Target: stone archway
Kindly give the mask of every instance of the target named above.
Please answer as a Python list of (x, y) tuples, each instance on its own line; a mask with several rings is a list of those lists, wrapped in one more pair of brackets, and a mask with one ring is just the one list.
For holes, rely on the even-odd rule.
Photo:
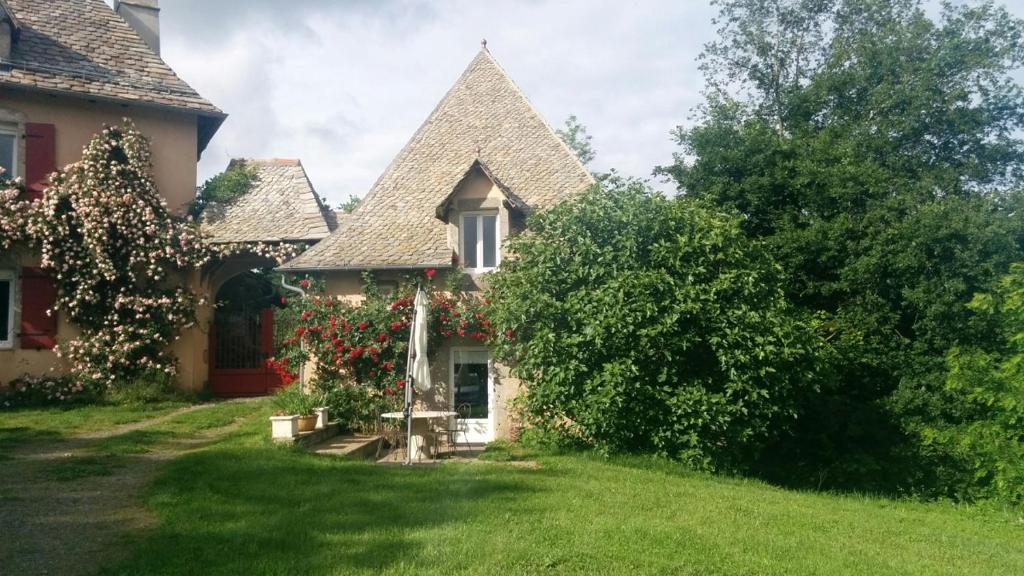
[(273, 352), (273, 334), (274, 308), (278, 298), (270, 281), (263, 275), (252, 272), (246, 272), (230, 278), (218, 289), (215, 299), (216, 304), (210, 331), (210, 391), (217, 396), (252, 396), (268, 394), (282, 386), (281, 378), (265, 364)]

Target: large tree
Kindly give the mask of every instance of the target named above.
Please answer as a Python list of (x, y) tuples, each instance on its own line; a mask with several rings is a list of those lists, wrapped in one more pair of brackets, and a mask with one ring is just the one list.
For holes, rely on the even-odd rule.
[(982, 342), (991, 335), (981, 324), (968, 322), (971, 311), (963, 304), (1022, 256), (1019, 184), (1024, 164), (1024, 145), (1017, 135), (1024, 124), (1024, 93), (1010, 76), (1024, 58), (1023, 23), (989, 2), (974, 6), (944, 5), (934, 20), (913, 0), (774, 1), (730, 0), (720, 2), (719, 38), (707, 46), (701, 59), (707, 79), (707, 99), (696, 126), (675, 132), (683, 150), (664, 172), (673, 176), (682, 192), (740, 212), (746, 233), (763, 240), (784, 268), (789, 299), (826, 319), (830, 375), (822, 381), (822, 393), (804, 407), (797, 436), (777, 447), (778, 468), (804, 482), (874, 489), (933, 490), (945, 456), (923, 448), (921, 433), (931, 422), (955, 417), (944, 384), (944, 354), (952, 345)]

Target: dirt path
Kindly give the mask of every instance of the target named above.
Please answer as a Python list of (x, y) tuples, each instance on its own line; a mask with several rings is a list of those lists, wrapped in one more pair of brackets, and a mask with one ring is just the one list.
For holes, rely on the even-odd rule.
[(118, 559), (128, 538), (153, 524), (154, 520), (142, 505), (141, 492), (167, 461), (188, 451), (202, 448), (237, 428), (241, 422), (163, 443), (147, 453), (116, 456), (97, 454), (92, 450), (102, 440), (145, 429), (207, 406), (193, 406), (149, 420), (125, 425), (105, 433), (76, 436), (46, 445), (35, 445), (0, 462), (0, 575), (82, 575), (95, 573), (103, 566)]

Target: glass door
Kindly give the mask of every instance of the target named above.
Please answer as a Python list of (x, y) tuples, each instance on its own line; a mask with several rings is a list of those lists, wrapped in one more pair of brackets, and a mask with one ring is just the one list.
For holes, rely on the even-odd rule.
[(452, 389), (452, 405), (460, 415), (457, 419), (458, 428), (466, 433), (464, 439), (461, 432), (459, 440), (471, 443), (487, 443), (494, 439), (494, 405), (493, 382), (491, 375), (489, 354), (486, 349), (457, 348), (452, 350), (451, 371), (453, 384)]

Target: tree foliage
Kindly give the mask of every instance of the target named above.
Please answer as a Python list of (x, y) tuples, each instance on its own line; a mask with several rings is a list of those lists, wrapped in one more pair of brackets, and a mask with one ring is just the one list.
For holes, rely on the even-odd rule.
[(947, 356), (950, 373), (945, 385), (955, 408), (943, 421), (926, 423), (921, 429), (926, 448), (935, 450), (952, 461), (951, 467), (956, 473), (942, 479), (948, 496), (972, 499), (997, 498), (1019, 504), (1024, 503), (1024, 264), (1015, 264), (990, 293), (976, 295), (969, 306), (980, 315), (979, 323), (994, 330), (996, 338), (985, 347), (955, 347)]
[(575, 115), (570, 115), (566, 120), (563, 127), (554, 131), (569, 148), (575, 152), (582, 164), (587, 165), (596, 157), (596, 152), (593, 148), (591, 142), (592, 138), (588, 133), (587, 128), (578, 119)]
[(831, 368), (821, 383), (822, 391), (805, 405), (795, 434), (775, 447), (774, 472), (797, 482), (865, 489), (940, 492), (951, 460), (923, 447), (923, 430), (949, 417), (957, 400), (945, 387), (945, 353), (952, 345), (984, 343), (992, 334), (971, 320), (965, 303), (1021, 257), (1020, 179), (1024, 147), (1017, 134), (1024, 123), (1024, 93), (1009, 75), (1024, 58), (1023, 23), (989, 2), (970, 6), (945, 5), (935, 21), (913, 0), (870, 0), (767, 2), (752, 0), (721, 1), (720, 38), (706, 47), (702, 64), (708, 79), (708, 93), (697, 126), (675, 132), (683, 149), (672, 166), (663, 168), (686, 194), (741, 213), (743, 230), (762, 240), (784, 269), (786, 296), (809, 313), (826, 314)]
[(230, 163), (228, 169), (207, 179), (197, 190), (196, 197), (190, 205), (190, 214), (197, 217), (209, 203), (230, 203), (249, 192), (259, 179), (258, 171), (243, 160), (235, 160)]
[(809, 370), (807, 335), (794, 320), (783, 300), (777, 268), (761, 248), (744, 238), (737, 220), (688, 199), (671, 200), (639, 183), (612, 178), (599, 188), (530, 218), (530, 233), (515, 237), (507, 247), (512, 254), (489, 281), (490, 317), (502, 334), (506, 331), (515, 337), (497, 339), (498, 352), (529, 384), (523, 407), (532, 424), (576, 436), (604, 450), (657, 453), (709, 468), (738, 468), (779, 425), (790, 420), (803, 373)]

